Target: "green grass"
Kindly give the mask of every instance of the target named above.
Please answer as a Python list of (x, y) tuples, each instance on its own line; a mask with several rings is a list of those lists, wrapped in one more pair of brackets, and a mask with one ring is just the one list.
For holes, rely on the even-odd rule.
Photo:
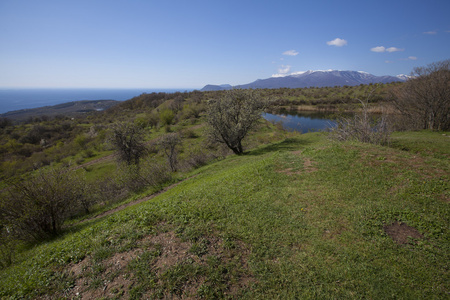
[[(142, 297), (182, 296), (201, 297), (212, 299), (232, 297), (254, 299), (362, 299), (443, 299), (448, 297), (450, 239), (449, 230), (449, 150), (447, 138), (434, 132), (396, 134), (394, 148), (355, 143), (338, 144), (328, 141), (326, 135), (317, 133), (288, 138), (281, 142), (257, 148), (243, 156), (232, 156), (195, 170), (196, 175), (151, 200), (104, 218), (75, 226), (60, 238), (34, 246), (19, 255), (15, 264), (0, 273), (0, 296), (13, 298), (52, 295), (56, 297), (75, 296), (70, 293), (80, 278), (86, 280), (89, 292), (102, 290), (106, 281), (113, 282), (122, 276), (135, 283), (131, 286), (123, 285), (114, 288), (110, 298), (125, 296), (135, 299)], [(400, 246), (384, 232), (383, 226), (399, 221), (417, 229), (425, 237)], [(117, 253), (133, 255), (125, 268), (112, 272), (109, 265)], [(69, 273), (70, 266), (86, 262), (86, 271), (80, 275)], [(169, 261), (177, 253), (178, 261)], [(179, 249), (169, 253), (170, 246)], [(171, 263), (163, 265), (164, 258)]]
[(439, 158), (448, 157), (449, 152), (448, 150), (450, 142), (450, 132), (441, 132), (419, 131), (414, 132), (395, 132), (393, 135), (393, 141), (392, 143), (393, 147), (403, 150), (417, 153), (427, 155), (435, 156)]

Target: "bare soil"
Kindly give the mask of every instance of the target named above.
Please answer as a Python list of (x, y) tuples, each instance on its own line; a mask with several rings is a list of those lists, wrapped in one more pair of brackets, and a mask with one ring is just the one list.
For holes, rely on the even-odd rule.
[(408, 244), (414, 242), (414, 240), (422, 239), (423, 235), (415, 228), (408, 225), (404, 223), (395, 222), (389, 225), (385, 225), (384, 228), (385, 233), (393, 239), (396, 243), (401, 245), (406, 244)]
[[(82, 262), (68, 266), (67, 271), (74, 279), (74, 284), (71, 289), (60, 296), (72, 299), (97, 299), (102, 298), (129, 299), (131, 289), (139, 283), (137, 278), (129, 266), (130, 262), (137, 259), (146, 252), (158, 249), (161, 253), (147, 266), (158, 289), (164, 289), (164, 274), (170, 269), (188, 263), (206, 267), (208, 256), (214, 256), (219, 258), (224, 265), (238, 257), (241, 270), (245, 270), (236, 278), (224, 277), (227, 282), (225, 296), (233, 298), (242, 290), (248, 288), (250, 284), (254, 282), (254, 278), (248, 270), (247, 260), (250, 253), (249, 249), (241, 241), (236, 241), (234, 249), (224, 248), (224, 241), (220, 238), (213, 236), (204, 237), (207, 241), (208, 246), (206, 255), (199, 256), (189, 251), (194, 244), (189, 241), (183, 241), (173, 230), (164, 232), (164, 224), (158, 226), (163, 232), (153, 235), (148, 235), (138, 242), (137, 248), (121, 253), (117, 253), (101, 262), (95, 262), (91, 257), (87, 257)], [(203, 276), (196, 276), (192, 275), (182, 284), (180, 294), (165, 293), (163, 299), (191, 299), (198, 298), (197, 293), (200, 287), (208, 279)], [(143, 298), (155, 298), (154, 290), (150, 288), (144, 293)]]

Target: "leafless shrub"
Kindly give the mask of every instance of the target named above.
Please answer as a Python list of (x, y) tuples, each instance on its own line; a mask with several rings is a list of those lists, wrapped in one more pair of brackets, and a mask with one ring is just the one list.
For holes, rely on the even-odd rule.
[(179, 134), (177, 133), (170, 133), (163, 135), (159, 140), (159, 144), (161, 148), (164, 152), (167, 158), (169, 166), (174, 173), (177, 169), (177, 147), (181, 144), (181, 140)]
[(359, 100), (361, 104), (361, 112), (357, 113), (352, 117), (341, 117), (336, 120), (336, 126), (331, 129), (330, 137), (335, 140), (339, 141), (356, 140), (361, 142), (384, 145), (389, 144), (391, 131), (390, 127), (388, 123), (386, 114), (382, 112), (381, 116), (374, 116), (369, 114), (369, 102), (372, 90), (365, 100)]
[(120, 162), (125, 162), (128, 166), (133, 164), (138, 165), (140, 160), (146, 152), (145, 146), (143, 142), (143, 131), (141, 127), (137, 126), (133, 123), (120, 123), (113, 125), (112, 130), (111, 143), (117, 151), (117, 156)]
[(159, 163), (149, 160), (142, 163), (140, 175), (145, 181), (148, 185), (156, 187), (161, 185), (171, 180), (172, 178), (171, 173), (169, 169), (165, 164)]
[(103, 205), (111, 203), (115, 203), (122, 200), (126, 198), (130, 190), (117, 178), (112, 177), (108, 178), (102, 180), (98, 182), (96, 188), (90, 192), (92, 194), (95, 192), (96, 199), (98, 204), (103, 204)]
[(214, 153), (199, 151), (201, 152), (193, 152), (189, 154), (187, 158), (184, 162), (186, 167), (185, 168), (187, 169), (198, 168), (205, 165), (212, 160), (217, 158), (217, 156), (213, 154)]
[(123, 194), (124, 198), (131, 192), (138, 192), (144, 188), (152, 186), (157, 187), (171, 180), (171, 173), (168, 167), (162, 163), (158, 163), (149, 159), (142, 161), (139, 167), (135, 165), (121, 165), (117, 173), (114, 187), (117, 193)]
[(69, 217), (75, 214), (82, 205), (88, 203), (88, 196), (84, 187), (84, 179), (68, 168), (61, 167), (45, 170), (40, 169), (32, 176), (28, 180), (24, 180), (20, 182), (10, 182), (12, 187), (9, 191), (9, 196), (1, 204), (1, 211), (2, 219), (9, 225), (8, 229), (11, 234), (16, 236), (20, 239), (34, 239), (38, 240), (59, 234), (61, 231), (63, 222)]
[(0, 270), (9, 266), (13, 263), (14, 258), (15, 254), (15, 244), (16, 244), (11, 235), (9, 231), (10, 231), (7, 225), (8, 224), (0, 224)]

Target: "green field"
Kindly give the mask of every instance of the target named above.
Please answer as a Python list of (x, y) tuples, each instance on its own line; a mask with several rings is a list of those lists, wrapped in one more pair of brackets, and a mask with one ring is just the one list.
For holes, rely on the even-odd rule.
[(229, 156), (192, 171), (177, 185), (149, 200), (103, 217), (68, 226), (64, 234), (54, 240), (24, 248), (13, 265), (0, 271), (0, 295), (1, 299), (34, 298), (102, 298), (106, 299), (177, 298), (302, 299), (444, 299), (449, 297), (450, 236), (449, 231), (449, 171), (450, 133), (406, 132), (395, 133), (390, 148), (354, 142), (338, 143), (330, 141), (325, 133), (298, 135), (254, 149), (243, 156)]

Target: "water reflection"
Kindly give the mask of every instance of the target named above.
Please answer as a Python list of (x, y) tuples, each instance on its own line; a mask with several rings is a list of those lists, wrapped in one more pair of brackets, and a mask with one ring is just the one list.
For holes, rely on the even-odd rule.
[(310, 132), (323, 131), (328, 129), (336, 125), (336, 123), (334, 120), (333, 113), (300, 111), (302, 112), (283, 111), (275, 113), (264, 113), (263, 117), (267, 120), (274, 123), (281, 123), (283, 127), (287, 130), (294, 131), (298, 131), (304, 133)]

